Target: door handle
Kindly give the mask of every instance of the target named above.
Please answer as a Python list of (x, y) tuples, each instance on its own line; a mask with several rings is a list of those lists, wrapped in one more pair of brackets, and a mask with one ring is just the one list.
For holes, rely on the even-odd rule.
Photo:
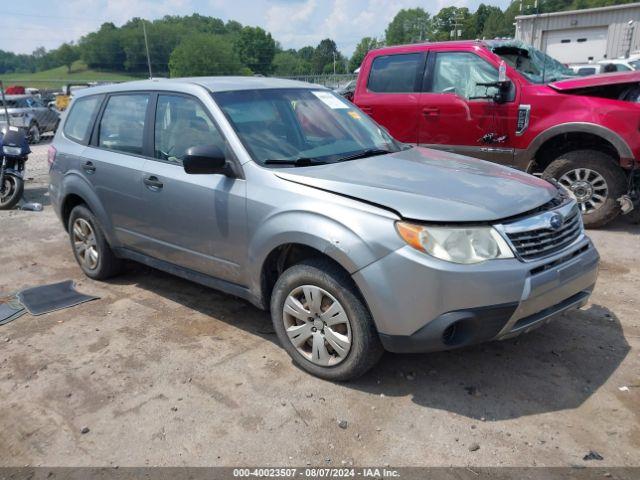
[(82, 166), (82, 167), (84, 170), (86, 172), (90, 174), (94, 173), (96, 169), (95, 165), (90, 161), (86, 161)]
[(422, 112), (424, 116), (432, 117), (436, 117), (439, 116), (439, 109), (434, 107), (425, 107), (427, 108), (423, 108)]
[(152, 175), (152, 176), (145, 177), (143, 180), (144, 184), (146, 185), (148, 189), (155, 191), (162, 189), (163, 185), (163, 184), (157, 177)]

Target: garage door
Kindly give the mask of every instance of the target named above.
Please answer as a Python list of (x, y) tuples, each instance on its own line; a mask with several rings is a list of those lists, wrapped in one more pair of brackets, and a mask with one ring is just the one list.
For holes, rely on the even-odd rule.
[(608, 27), (593, 27), (595, 28), (574, 29), (547, 31), (543, 33), (543, 47), (549, 55), (564, 63), (585, 63), (592, 60), (595, 61), (602, 60), (606, 54)]

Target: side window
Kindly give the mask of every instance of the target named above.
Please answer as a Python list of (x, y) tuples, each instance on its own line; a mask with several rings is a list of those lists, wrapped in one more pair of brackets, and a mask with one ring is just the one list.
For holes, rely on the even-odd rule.
[(79, 98), (73, 101), (65, 123), (63, 131), (66, 136), (71, 139), (84, 144), (88, 142), (98, 108), (104, 96), (89, 96)]
[(369, 91), (380, 93), (407, 93), (416, 91), (416, 76), (421, 65), (423, 56), (422, 53), (414, 53), (410, 54), (403, 54), (383, 56), (375, 58), (372, 64), (367, 86)]
[(432, 93), (451, 93), (469, 99), (476, 97), (484, 97), (493, 95), (497, 93), (497, 89), (493, 87), (488, 88), (479, 84), (498, 81), (498, 70), (486, 61), (473, 53), (465, 52), (448, 52), (437, 54), (434, 67)]
[(631, 68), (623, 64), (616, 64), (616, 71), (630, 71), (631, 69)]
[(143, 155), (143, 138), (146, 110), (149, 99), (149, 94), (125, 94), (121, 95), (114, 95), (110, 97), (101, 119), (99, 132), (98, 147), (132, 154)]
[(218, 146), (224, 153), (225, 143), (222, 136), (200, 103), (194, 99), (179, 95), (160, 95), (158, 97), (155, 120), (154, 156), (159, 159), (179, 163), (188, 149), (195, 146), (210, 145)]

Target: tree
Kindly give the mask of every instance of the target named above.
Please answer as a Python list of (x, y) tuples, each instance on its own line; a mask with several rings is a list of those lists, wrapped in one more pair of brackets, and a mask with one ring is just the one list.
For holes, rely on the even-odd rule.
[(295, 50), (291, 51), (278, 52), (274, 57), (273, 62), (273, 73), (277, 76), (293, 76), (309, 74), (310, 72), (310, 64), (298, 55)]
[(71, 72), (71, 68), (74, 62), (79, 59), (79, 55), (78, 48), (68, 43), (64, 43), (56, 50), (56, 54), (55, 54), (59, 64), (66, 66), (69, 74)]
[(219, 75), (243, 75), (251, 73), (241, 62), (233, 47), (232, 39), (225, 36), (196, 33), (184, 38), (171, 54), (169, 62), (170, 75), (173, 77), (188, 76)]
[(339, 53), (337, 47), (334, 41), (328, 38), (321, 41), (315, 49), (311, 59), (312, 73), (316, 74), (333, 72), (334, 60), (337, 68), (339, 57), (338, 59)]
[(389, 24), (385, 32), (386, 45), (391, 45), (404, 44), (425, 41), (431, 38), (431, 34), (432, 28), (429, 14), (421, 8), (415, 8), (411, 9), (404, 9), (400, 10)]
[(434, 38), (439, 41), (458, 39), (468, 39), (475, 37), (474, 24), (472, 20), (472, 16), (467, 7), (458, 8), (454, 6), (442, 8), (433, 18)]
[(241, 62), (249, 68), (255, 73), (266, 74), (270, 73), (276, 49), (276, 44), (270, 33), (265, 32), (261, 27), (247, 27), (242, 28), (236, 38), (235, 47)]
[(352, 72), (358, 68), (359, 68), (367, 53), (371, 50), (378, 48), (382, 46), (382, 42), (374, 38), (368, 37), (363, 37), (356, 47), (352, 56), (349, 62), (349, 71)]

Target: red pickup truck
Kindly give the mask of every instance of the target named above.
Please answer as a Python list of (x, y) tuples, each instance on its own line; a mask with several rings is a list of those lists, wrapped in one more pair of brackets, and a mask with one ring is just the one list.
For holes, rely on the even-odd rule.
[(588, 77), (568, 78), (573, 74), (564, 65), (532, 47), (515, 40), (428, 43), (388, 47), (369, 52), (361, 65), (353, 101), (400, 141), (490, 160), (556, 180), (573, 192), (581, 207), (585, 224), (590, 227), (602, 226), (622, 212), (627, 213), (638, 203), (640, 138), (640, 72), (613, 73)]

